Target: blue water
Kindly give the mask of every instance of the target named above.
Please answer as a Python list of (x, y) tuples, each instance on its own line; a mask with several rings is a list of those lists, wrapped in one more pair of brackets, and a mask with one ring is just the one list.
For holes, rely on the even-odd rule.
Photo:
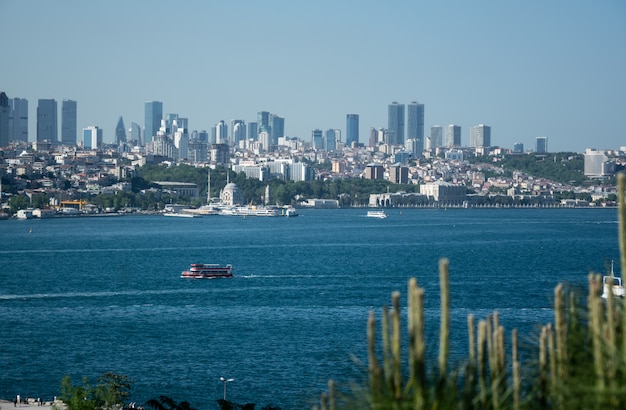
[[(369, 311), (389, 304), (392, 291), (400, 290), (404, 307), (408, 279), (415, 276), (426, 291), (427, 350), (436, 356), (439, 295), (438, 262), (442, 256), (450, 259), (453, 360), (466, 357), (466, 316), (472, 312), (478, 320), (497, 310), (508, 334), (516, 326), (529, 341), (539, 324), (550, 322), (553, 289), (560, 281), (585, 289), (588, 271), (604, 272), (611, 260), (619, 261), (617, 211), (613, 209), (417, 209), (391, 210), (387, 219), (364, 218), (366, 210), (344, 210), (301, 210), (298, 218), (248, 218), (211, 216), (198, 219), (133, 216), (0, 221), (0, 398), (10, 399), (18, 394), (49, 399), (58, 394), (61, 379), (68, 374), (77, 384), (84, 375), (93, 379), (108, 371), (129, 375), (134, 382), (131, 399), (140, 402), (163, 395), (187, 401), (201, 410), (218, 408), (215, 401), (224, 395), (220, 376), (236, 379), (227, 385), (227, 398), (238, 403), (255, 402), (259, 408), (269, 404), (287, 409), (311, 408), (331, 378), (340, 382), (359, 381), (366, 375), (355, 359), (366, 361), (366, 324)], [(236, 278), (217, 280), (184, 280), (178, 275), (193, 262), (234, 264)]]

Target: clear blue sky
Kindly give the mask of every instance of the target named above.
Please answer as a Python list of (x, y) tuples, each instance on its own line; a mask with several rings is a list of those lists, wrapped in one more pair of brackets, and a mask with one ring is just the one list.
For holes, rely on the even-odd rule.
[(426, 136), (432, 125), (461, 124), (463, 145), (469, 145), (469, 127), (482, 123), (492, 126), (492, 144), (510, 148), (518, 141), (531, 149), (537, 136), (548, 136), (549, 151), (582, 151), (586, 148), (613, 149), (626, 145), (626, 0), (571, 1), (367, 1), (273, 1), (95, 1), (0, 0), (0, 89), (9, 96), (29, 99), (30, 141), (36, 139), (36, 101), (44, 97), (58, 100), (69, 99), (78, 101), (78, 128), (94, 125), (104, 128), (105, 142), (111, 141), (120, 114), (128, 127), (132, 121), (144, 125), (144, 101), (162, 100), (165, 112), (189, 118), (189, 130), (208, 129), (220, 120), (241, 119), (254, 122), (260, 109), (285, 116), (285, 133), (309, 141), (312, 129), (340, 128), (345, 138), (346, 113), (360, 114), (360, 142), (367, 142), (370, 127), (387, 127), (387, 105), (393, 101), (407, 104), (414, 100), (425, 104)]

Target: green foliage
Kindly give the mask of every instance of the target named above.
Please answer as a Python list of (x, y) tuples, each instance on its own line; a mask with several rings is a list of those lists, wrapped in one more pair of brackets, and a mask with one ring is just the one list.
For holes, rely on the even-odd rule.
[(11, 197), (8, 202), (10, 209), (10, 213), (13, 214), (17, 213), (18, 210), (25, 209), (29, 207), (29, 199), (25, 196), (21, 195), (17, 195), (12, 197)]
[(73, 385), (69, 376), (64, 377), (61, 383), (61, 394), (59, 397), (66, 406), (67, 410), (102, 410), (121, 409), (125, 401), (130, 397), (131, 381), (127, 376), (108, 372), (98, 378), (95, 387), (91, 385), (87, 377), (83, 377), (82, 385)]
[(156, 410), (196, 410), (190, 403), (186, 401), (178, 402), (171, 398), (167, 396), (162, 395), (157, 399), (151, 399), (146, 402), (146, 405)]
[[(532, 176), (544, 178), (553, 181), (566, 184), (581, 185), (587, 180), (584, 174), (584, 154), (561, 152), (563, 153), (539, 154), (507, 155), (499, 159), (498, 165), (504, 169), (505, 175), (510, 177), (513, 171), (520, 171)], [(492, 158), (480, 157), (469, 160), (473, 163), (489, 162), (493, 164)]]

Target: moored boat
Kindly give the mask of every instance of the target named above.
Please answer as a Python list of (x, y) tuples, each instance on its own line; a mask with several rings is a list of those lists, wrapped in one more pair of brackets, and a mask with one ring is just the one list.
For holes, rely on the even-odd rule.
[(213, 264), (209, 264), (193, 263), (188, 270), (183, 271), (181, 275), (182, 278), (202, 279), (223, 278), (229, 278), (234, 276), (233, 273), (234, 269), (233, 265), (229, 264), (225, 265)]
[(603, 276), (602, 280), (603, 288), (602, 298), (607, 299), (610, 291), (613, 295), (613, 297), (624, 298), (624, 287), (622, 282), (622, 278), (614, 276), (613, 263), (612, 260), (611, 267), (611, 272), (610, 276)]

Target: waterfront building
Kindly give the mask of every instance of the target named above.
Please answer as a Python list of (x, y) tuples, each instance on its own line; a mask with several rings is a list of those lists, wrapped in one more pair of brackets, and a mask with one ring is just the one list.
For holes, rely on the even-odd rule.
[(431, 140), (430, 144), (430, 148), (432, 149), (443, 146), (443, 127), (439, 125), (436, 125), (431, 127), (431, 131), (430, 136)]
[(243, 193), (238, 186), (234, 183), (229, 183), (220, 191), (220, 200), (224, 205), (233, 206), (239, 205), (243, 204)]
[(351, 147), (353, 143), (359, 143), (359, 114), (347, 114), (346, 119), (346, 146)]
[(117, 123), (115, 133), (115, 141), (117, 145), (125, 144), (127, 140), (126, 131), (124, 124), (123, 118), (124, 117), (120, 116)]
[(11, 111), (9, 122), (9, 129), (10, 139), (13, 140), (28, 142), (28, 100), (23, 98), (13, 98), (8, 100)]
[(11, 108), (9, 104), (9, 99), (5, 92), (0, 92), (0, 147), (4, 147), (8, 146), (11, 138), (10, 135), (9, 120), (11, 116)]
[(457, 185), (443, 181), (435, 181), (435, 182), (423, 184), (420, 185), (420, 193), (425, 195), (431, 200), (442, 204), (457, 205), (461, 205), (467, 198), (467, 189), (465, 185)]
[(479, 125), (473, 126), (470, 131), (470, 147), (491, 147), (491, 127), (480, 123)]
[(451, 124), (446, 126), (445, 137), (445, 145), (448, 147), (461, 147), (461, 127), (457, 125)]
[(424, 105), (414, 101), (407, 105), (407, 139), (411, 139), (415, 140), (415, 152), (420, 158), (424, 149)]
[(390, 140), (388, 143), (391, 145), (400, 145), (404, 144), (405, 111), (405, 106), (396, 102), (392, 102), (388, 107), (388, 131), (390, 135)]
[(548, 138), (546, 137), (537, 137), (536, 139), (535, 152), (538, 153), (547, 153), (548, 151)]
[(160, 128), (161, 122), (163, 118), (163, 103), (159, 101), (150, 101), (145, 103), (145, 111), (144, 134), (144, 139), (143, 143), (146, 144), (151, 141), (154, 136), (156, 135)]
[(58, 143), (58, 125), (57, 102), (53, 99), (38, 99), (37, 116), (37, 134), (36, 141), (39, 142), (47, 141), (53, 144)]
[(62, 101), (61, 131), (61, 143), (66, 146), (75, 146), (77, 143), (77, 101), (67, 100)]
[(102, 146), (103, 138), (103, 130), (96, 126), (89, 126), (83, 129), (83, 147), (86, 149), (97, 149)]

